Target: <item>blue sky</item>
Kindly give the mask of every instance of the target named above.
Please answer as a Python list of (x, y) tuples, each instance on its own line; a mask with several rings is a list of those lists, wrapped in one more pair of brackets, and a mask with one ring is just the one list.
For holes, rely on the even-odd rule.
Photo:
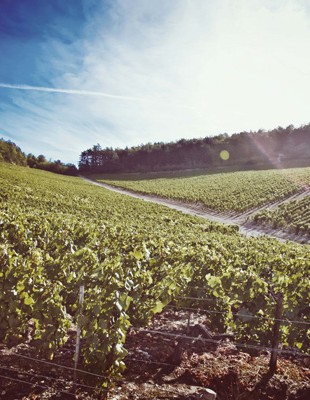
[(310, 61), (309, 53), (310, 35), (310, 8), (307, 0), (55, 0), (0, 0), (0, 137), (14, 141), (27, 153), (44, 154), (48, 158), (77, 163), (81, 152), (97, 143), (104, 147), (125, 147), (149, 142), (168, 141), (186, 138), (210, 136), (225, 132), (230, 134), (245, 130), (266, 129), (293, 124), (297, 126), (309, 123)]

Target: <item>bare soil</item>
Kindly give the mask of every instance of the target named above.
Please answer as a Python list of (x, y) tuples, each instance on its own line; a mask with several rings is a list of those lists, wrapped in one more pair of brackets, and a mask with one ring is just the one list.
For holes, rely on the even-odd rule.
[[(130, 329), (126, 343), (128, 354), (125, 360), (127, 368), (121, 380), (114, 385), (106, 396), (95, 389), (87, 388), (81, 385), (95, 386), (99, 382), (96, 377), (88, 377), (80, 371), (78, 374), (76, 391), (73, 384), (73, 371), (59, 367), (61, 365), (72, 367), (75, 337), (76, 332), (72, 331), (65, 347), (59, 350), (51, 364), (44, 364), (33, 359), (37, 358), (36, 349), (29, 344), (24, 343), (9, 349), (5, 345), (0, 345), (0, 399), (12, 400), (67, 399), (93, 400), (106, 398), (110, 400), (139, 400), (162, 399), (195, 400), (201, 398), (207, 388), (216, 392), (218, 400), (310, 400), (310, 357), (279, 356), (277, 372), (273, 375), (268, 375), (270, 354), (266, 351), (237, 349), (233, 341), (225, 339), (210, 343), (193, 334), (195, 326), (203, 326), (209, 329), (207, 316), (200, 313), (192, 314), (192, 329), (188, 337), (187, 315), (185, 311), (168, 309), (159, 315), (155, 316), (148, 329)], [(22, 358), (17, 355), (22, 355), (30, 358)], [(85, 369), (80, 364), (79, 369)]]

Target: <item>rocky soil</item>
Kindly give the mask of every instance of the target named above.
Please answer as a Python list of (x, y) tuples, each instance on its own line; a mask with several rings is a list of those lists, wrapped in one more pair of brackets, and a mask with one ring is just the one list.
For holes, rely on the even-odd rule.
[[(288, 355), (279, 357), (277, 371), (273, 376), (268, 375), (270, 355), (267, 351), (243, 348), (238, 349), (231, 338), (204, 341), (203, 330), (210, 332), (206, 315), (199, 313), (193, 315), (190, 329), (187, 324), (187, 315), (186, 311), (169, 309), (155, 317), (147, 329), (131, 329), (128, 335), (126, 345), (128, 354), (125, 360), (127, 368), (121, 380), (116, 383), (107, 394), (98, 392), (94, 387), (101, 379), (79, 371), (75, 389), (73, 383), (73, 370), (60, 367), (61, 364), (72, 369), (75, 338), (75, 330), (71, 331), (68, 341), (64, 347), (57, 352), (51, 364), (34, 361), (37, 357), (36, 350), (30, 343), (24, 343), (9, 349), (5, 345), (0, 345), (0, 399), (12, 400), (63, 399), (75, 399), (86, 400), (106, 398), (112, 400), (134, 400), (167, 399), (190, 400), (215, 398), (212, 393), (216, 393), (218, 400), (305, 400), (310, 398), (310, 357)], [(79, 365), (80, 370), (84, 369), (83, 365)]]

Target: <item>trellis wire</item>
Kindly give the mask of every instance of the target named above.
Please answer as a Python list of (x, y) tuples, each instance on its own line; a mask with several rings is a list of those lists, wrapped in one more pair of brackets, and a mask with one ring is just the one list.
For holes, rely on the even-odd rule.
[[(273, 321), (277, 321), (285, 323), (299, 324), (306, 325), (310, 325), (310, 322), (293, 320), (285, 319), (279, 319), (277, 318), (260, 316), (256, 314), (251, 315), (249, 314), (241, 314), (237, 313), (233, 313), (234, 316), (248, 318), (263, 319)], [(178, 306), (169, 305), (165, 308), (184, 309), (182, 310), (204, 312), (212, 314), (227, 314), (230, 312), (228, 311), (221, 311), (209, 310), (202, 308), (197, 308)], [(204, 299), (194, 298), (191, 299), (196, 300), (204, 301)]]

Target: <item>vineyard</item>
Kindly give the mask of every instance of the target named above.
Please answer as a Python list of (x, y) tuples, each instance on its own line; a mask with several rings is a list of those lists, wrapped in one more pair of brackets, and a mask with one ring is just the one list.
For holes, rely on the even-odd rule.
[(274, 209), (266, 209), (259, 212), (251, 219), (256, 224), (265, 226), (270, 227), (274, 229), (282, 229), (300, 235), (310, 235), (310, 197), (309, 195), (299, 199), (293, 200), (289, 202), (284, 203), (280, 205)]
[[(233, 333), (238, 344), (272, 347), (272, 333), (277, 296), (283, 296), (283, 312), (281, 316), (281, 342), (284, 350), (307, 353), (310, 347), (309, 288), (310, 256), (308, 247), (289, 242), (283, 243), (267, 238), (246, 238), (239, 234), (236, 227), (217, 224), (195, 217), (187, 216), (165, 207), (148, 203), (96, 187), (78, 178), (57, 176), (47, 172), (4, 164), (0, 164), (0, 260), (1, 264), (0, 279), (0, 341), (11, 347), (28, 339), (40, 356), (49, 359), (69, 340), (69, 332), (79, 327), (81, 334), (81, 366), (86, 370), (102, 374), (101, 388), (110, 388), (126, 367), (126, 338), (132, 330), (147, 327), (153, 316), (168, 307), (208, 309), (208, 324), (214, 333), (226, 334)], [(288, 170), (284, 176), (275, 171), (236, 174), (235, 182), (229, 174), (190, 178), (184, 187), (184, 180), (167, 180), (125, 182), (128, 187), (160, 194), (200, 202), (213, 209), (241, 211), (283, 197), (300, 189), (310, 182), (310, 169)], [(79, 302), (79, 292), (82, 285), (84, 289), (84, 303)], [(207, 184), (208, 196), (204, 195)]]
[(199, 204), (206, 208), (220, 212), (231, 212), (242, 213), (257, 207), (283, 199), (301, 190), (310, 185), (310, 168), (301, 168), (297, 169), (256, 171), (248, 171), (212, 174), (206, 174), (198, 176), (188, 176), (184, 177), (166, 173), (164, 178), (157, 175), (150, 179), (151, 174), (135, 174), (122, 175), (119, 180), (111, 176), (94, 176), (97, 180), (128, 189), (136, 191), (191, 203)]

